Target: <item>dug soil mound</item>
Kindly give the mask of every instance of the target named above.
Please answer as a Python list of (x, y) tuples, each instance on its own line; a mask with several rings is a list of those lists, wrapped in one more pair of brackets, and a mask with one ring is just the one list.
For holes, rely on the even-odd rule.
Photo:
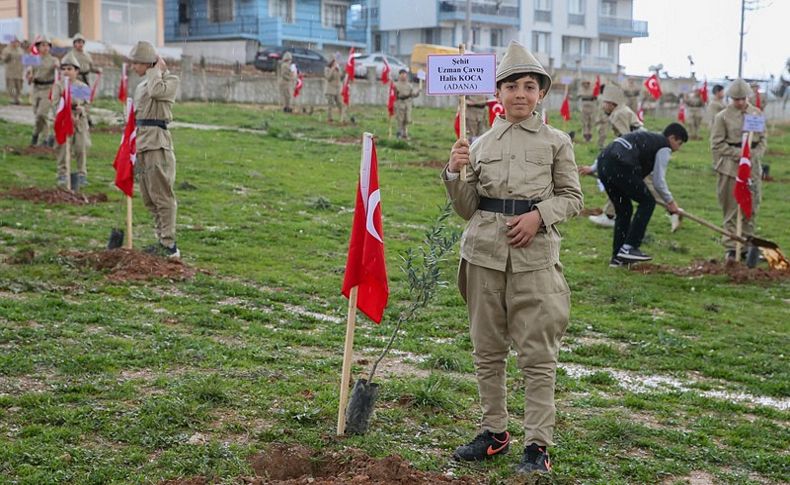
[(197, 271), (177, 259), (168, 259), (140, 252), (135, 250), (121, 249), (108, 250), (84, 252), (67, 252), (62, 255), (79, 266), (86, 266), (96, 270), (107, 273), (107, 279), (114, 281), (139, 281), (160, 278), (180, 281), (192, 278)]
[[(241, 477), (238, 482), (253, 485), (363, 485), (418, 485), (441, 484), (477, 485), (485, 482), (471, 477), (451, 477), (435, 472), (425, 472), (417, 470), (408, 462), (395, 454), (381, 459), (372, 458), (359, 449), (347, 449), (340, 452), (316, 452), (300, 445), (274, 444), (265, 452), (251, 456), (249, 462), (256, 475), (252, 477)], [(213, 482), (203, 477), (191, 477), (191, 478), (167, 481), (161, 485), (206, 485)]]
[(53, 205), (58, 204), (84, 205), (108, 202), (108, 195), (103, 193), (91, 194), (85, 194), (77, 192), (73, 192), (62, 188), (43, 189), (32, 187), (26, 188), (13, 188), (0, 194), (3, 198), (10, 198), (24, 200)]
[(4, 147), (4, 151), (11, 154), (28, 156), (43, 157), (49, 158), (53, 156), (55, 152), (53, 148), (46, 147), (40, 146), (30, 146), (22, 148), (7, 145)]
[(728, 277), (731, 282), (740, 284), (754, 282), (770, 282), (786, 280), (790, 280), (790, 271), (785, 271), (766, 268), (748, 268), (744, 263), (726, 262), (714, 260), (697, 261), (686, 267), (677, 267), (663, 264), (643, 263), (632, 265), (630, 269), (643, 274), (663, 273), (686, 277), (693, 277), (711, 275), (723, 275)]

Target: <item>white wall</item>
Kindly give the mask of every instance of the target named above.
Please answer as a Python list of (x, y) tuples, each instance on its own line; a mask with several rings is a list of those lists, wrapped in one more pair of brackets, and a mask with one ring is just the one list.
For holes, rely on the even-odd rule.
[(437, 14), (437, 5), (435, 0), (400, 0), (396, 1), (382, 1), (380, 7), (380, 30), (390, 31), (401, 29), (430, 28), (437, 26), (438, 22)]

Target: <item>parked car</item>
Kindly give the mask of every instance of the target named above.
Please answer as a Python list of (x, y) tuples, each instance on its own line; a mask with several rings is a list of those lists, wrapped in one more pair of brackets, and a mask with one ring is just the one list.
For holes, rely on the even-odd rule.
[(260, 50), (256, 55), (254, 62), (254, 66), (258, 69), (264, 71), (276, 71), (279, 62), (286, 51), (291, 52), (294, 63), (300, 72), (305, 73), (318, 73), (323, 74), (325, 68), (327, 64), (327, 59), (320, 53), (309, 49), (298, 47), (271, 47)]
[(380, 53), (372, 53), (370, 54), (355, 54), (355, 77), (359, 78), (363, 78), (367, 76), (367, 71), (369, 66), (375, 66), (377, 79), (380, 79), (385, 66), (384, 57), (391, 67), (390, 75), (390, 79), (394, 81), (397, 80), (398, 74), (401, 69), (409, 70), (408, 66), (398, 58)]

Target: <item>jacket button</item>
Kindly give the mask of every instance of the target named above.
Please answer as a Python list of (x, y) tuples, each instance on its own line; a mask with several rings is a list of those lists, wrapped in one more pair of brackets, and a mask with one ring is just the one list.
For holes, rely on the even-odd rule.
[(515, 159), (515, 155), (511, 155), (510, 159), (511, 157), (511, 159)]

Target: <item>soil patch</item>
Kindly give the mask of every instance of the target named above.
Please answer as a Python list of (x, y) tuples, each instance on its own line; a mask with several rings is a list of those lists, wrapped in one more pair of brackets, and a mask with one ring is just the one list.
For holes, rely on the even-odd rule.
[(579, 216), (594, 216), (601, 215), (604, 211), (600, 208), (583, 208), (580, 213)]
[(32, 187), (26, 188), (16, 188), (0, 193), (1, 197), (25, 200), (52, 205), (57, 204), (85, 205), (106, 202), (110, 201), (107, 195), (103, 193), (91, 194), (86, 194), (69, 191), (63, 188), (43, 189)]
[(711, 275), (723, 275), (728, 277), (730, 281), (735, 283), (770, 282), (790, 279), (790, 271), (775, 270), (767, 268), (749, 268), (743, 264), (732, 262), (723, 262), (715, 260), (693, 262), (689, 267), (678, 267), (660, 264), (644, 263), (634, 265), (629, 269), (643, 274), (666, 273), (684, 277), (693, 277)]
[(408, 162), (412, 165), (429, 168), (439, 169), (443, 169), (447, 164), (447, 160), (427, 160), (425, 161), (418, 161)]
[(108, 281), (137, 281), (161, 278), (180, 281), (192, 278), (197, 271), (177, 259), (168, 259), (129, 249), (120, 249), (84, 252), (67, 252), (61, 254), (81, 266), (87, 266), (99, 271), (106, 272)]
[(4, 147), (5, 152), (12, 154), (18, 155), (33, 156), (45, 156), (48, 158), (54, 155), (55, 152), (53, 148), (46, 147), (40, 146), (28, 146), (23, 148), (19, 148), (8, 145)]

